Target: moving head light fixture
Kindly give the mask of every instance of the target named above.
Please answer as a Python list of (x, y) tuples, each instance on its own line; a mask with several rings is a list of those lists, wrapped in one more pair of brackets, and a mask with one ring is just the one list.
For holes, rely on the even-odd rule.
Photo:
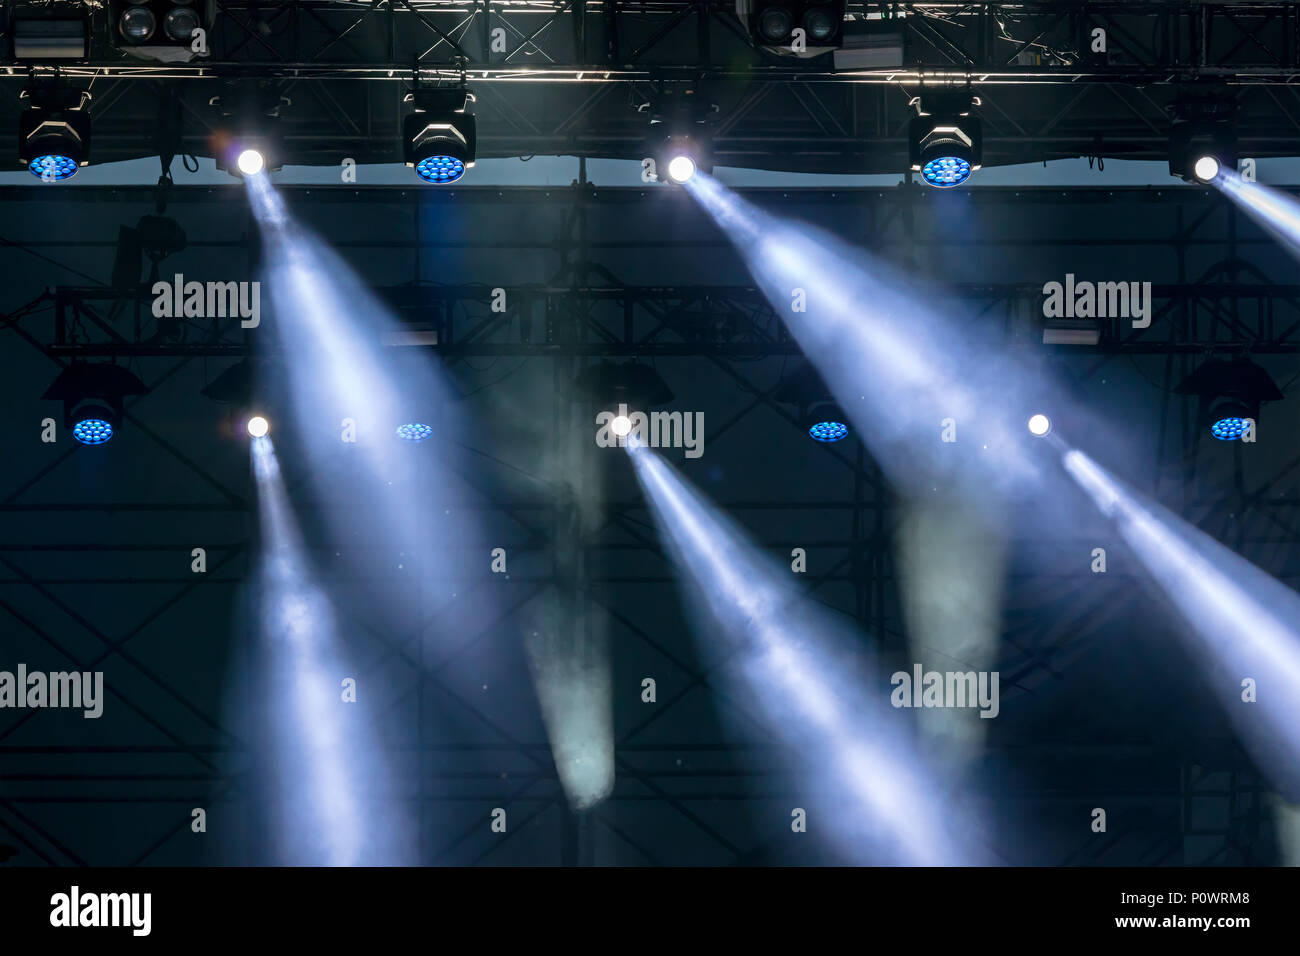
[(405, 165), (414, 169), (421, 180), (436, 185), (455, 183), (476, 163), (476, 120), (468, 105), (474, 101), (474, 95), (462, 84), (457, 86), (421, 88), (417, 85), (405, 98), (415, 109), (404, 118), (402, 127)]
[(90, 100), (90, 92), (73, 88), (56, 79), (35, 80), (22, 95), (28, 102), (27, 108), (19, 115), (19, 161), (44, 183), (63, 181), (73, 176), (80, 167), (90, 164), (91, 119), (83, 108)]
[(846, 3), (842, 0), (737, 0), (737, 15), (748, 27), (755, 43), (761, 47), (779, 55), (805, 57), (819, 56), (837, 49), (842, 42)]
[(280, 113), (291, 101), (280, 94), (278, 86), (264, 81), (230, 83), (220, 96), (209, 101), (222, 115), (212, 141), (213, 155), (217, 168), (239, 178), (282, 169), (284, 152)]
[(653, 98), (637, 105), (638, 112), (649, 114), (650, 128), (647, 151), (654, 164), (654, 176), (658, 181), (682, 186), (699, 171), (711, 172), (713, 168), (711, 142), (708, 125), (718, 111), (718, 106), (708, 101), (696, 86), (690, 85), (677, 90), (659, 88)]
[(917, 111), (909, 126), (909, 154), (911, 170), (919, 173), (923, 182), (939, 188), (951, 188), (965, 183), (982, 164), (982, 124), (972, 110), (980, 105), (980, 100), (967, 89), (923, 93), (910, 101)]
[(272, 411), (282, 403), (272, 390), (274, 383), (282, 380), (280, 367), (265, 360), (246, 357), (227, 368), (201, 390), (203, 396), (227, 409), (227, 414), (221, 428), (223, 436), (230, 439), (241, 440), (248, 436), (256, 438), (265, 436), (270, 428), (266, 410), (270, 405)]
[(812, 440), (822, 444), (831, 444), (847, 438), (851, 431), (847, 415), (834, 399), (815, 367), (806, 360), (802, 360), (773, 392), (772, 397), (775, 402), (794, 406), (799, 418), (800, 426)]
[(93, 363), (75, 362), (64, 368), (42, 397), (47, 400), (62, 401), (64, 408), (64, 428), (70, 429), (75, 440), (81, 444), (94, 445), (104, 444), (111, 439), (121, 423), (125, 396), (146, 394), (148, 388), (126, 368), (110, 363)]
[(1173, 118), (1169, 136), (1169, 173), (1192, 183), (1211, 183), (1225, 170), (1235, 170), (1238, 161), (1235, 122), (1236, 101), (1232, 94), (1219, 90), (1182, 94), (1172, 108)]
[(1088, 396), (1078, 376), (1067, 362), (1054, 355), (1041, 355), (1037, 369), (1027, 369), (1019, 390), (1020, 397), (1019, 406), (1029, 433), (1036, 438), (1045, 437), (1060, 425), (1066, 433), (1078, 433), (1084, 426), (1075, 410), (1088, 407)]
[(1254, 440), (1262, 403), (1282, 400), (1284, 395), (1264, 369), (1243, 355), (1229, 360), (1212, 358), (1195, 370), (1175, 389), (1175, 393), (1197, 395), (1200, 399), (1200, 421), (1209, 426), (1211, 435), (1218, 440), (1227, 441), (1243, 440), (1250, 430), (1249, 440)]

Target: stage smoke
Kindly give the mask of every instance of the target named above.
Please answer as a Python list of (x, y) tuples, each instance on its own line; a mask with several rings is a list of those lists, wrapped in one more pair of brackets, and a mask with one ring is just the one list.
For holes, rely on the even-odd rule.
[(888, 706), (892, 682), (876, 669), (861, 642), (792, 588), (786, 574), (764, 556), (644, 444), (631, 443), (628, 450), (665, 540), (698, 609), (698, 634), (716, 645), (705, 650), (727, 653), (736, 699), (753, 703), (768, 731), (782, 742), (800, 793), (815, 801), (818, 831), (852, 862), (918, 865), (956, 865), (982, 862), (981, 835), (952, 776), (935, 776), (910, 741), (902, 712)]

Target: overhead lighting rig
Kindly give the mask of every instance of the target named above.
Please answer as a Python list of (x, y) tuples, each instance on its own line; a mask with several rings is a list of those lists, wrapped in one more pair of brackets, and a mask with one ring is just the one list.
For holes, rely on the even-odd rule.
[(966, 88), (922, 93), (910, 102), (917, 112), (911, 121), (909, 131), (909, 153), (911, 169), (928, 185), (940, 188), (949, 188), (962, 185), (982, 164), (982, 123), (973, 111), (981, 101)]
[(686, 184), (698, 172), (711, 173), (713, 168), (710, 125), (719, 107), (707, 99), (695, 84), (675, 89), (661, 87), (652, 98), (637, 105), (638, 111), (649, 115), (650, 131), (646, 151), (653, 162), (653, 175), (658, 181), (678, 185)]
[(75, 362), (64, 369), (43, 395), (43, 399), (63, 402), (64, 411), (64, 427), (69, 429), (77, 442), (89, 445), (103, 444), (110, 440), (122, 422), (125, 397), (144, 394), (149, 390), (137, 377), (124, 367), (109, 363), (89, 363)]
[(1203, 425), (1208, 425), (1212, 436), (1222, 441), (1255, 440), (1262, 403), (1283, 400), (1285, 396), (1264, 369), (1243, 355), (1229, 359), (1211, 359), (1196, 369), (1175, 389), (1175, 393), (1199, 396), (1199, 416)]
[(204, 17), (203, 8), (207, 5), (201, 0), (110, 0), (107, 10), (112, 26), (113, 43), (127, 55), (167, 63), (189, 62), (205, 48), (205, 43), (196, 42), (195, 31), (211, 25), (211, 15)]
[(419, 88), (418, 84), (405, 98), (413, 105), (413, 111), (404, 118), (402, 128), (405, 165), (414, 169), (421, 180), (433, 184), (442, 185), (457, 182), (476, 162), (476, 119), (469, 107), (475, 96), (463, 86)]
[(747, 24), (755, 44), (776, 54), (806, 58), (820, 56), (839, 48), (842, 42), (846, 5), (845, 0), (737, 0), (737, 15)]
[(1172, 108), (1173, 116), (1169, 136), (1169, 173), (1192, 183), (1211, 183), (1223, 172), (1235, 170), (1237, 165), (1236, 104), (1235, 96), (1225, 90), (1183, 91)]
[(772, 394), (773, 401), (794, 406), (799, 419), (801, 429), (813, 440), (821, 444), (831, 444), (844, 440), (852, 433), (847, 414), (836, 401), (815, 367), (804, 358), (799, 361)]
[(213, 138), (213, 155), (217, 168), (239, 178), (282, 169), (284, 152), (280, 112), (292, 102), (282, 95), (277, 85), (262, 81), (230, 83), (221, 95), (212, 99), (209, 103), (221, 113), (221, 119)]
[(89, 92), (65, 85), (59, 78), (34, 80), (23, 95), (29, 105), (19, 116), (19, 161), (42, 182), (51, 183), (70, 179), (81, 166), (89, 165), (90, 159), (91, 119), (84, 108), (91, 98)]

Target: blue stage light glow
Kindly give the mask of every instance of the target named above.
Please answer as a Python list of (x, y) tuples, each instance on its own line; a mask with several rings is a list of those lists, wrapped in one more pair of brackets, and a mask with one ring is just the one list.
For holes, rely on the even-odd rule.
[(76, 441), (89, 445), (95, 445), (105, 443), (113, 437), (113, 428), (109, 422), (99, 419), (86, 419), (74, 424), (73, 435)]
[(419, 442), (429, 439), (433, 433), (433, 427), (427, 424), (415, 422), (401, 425), (396, 430), (396, 435), (404, 441)]
[(957, 186), (967, 181), (971, 173), (971, 165), (968, 161), (955, 157), (938, 157), (926, 163), (922, 170), (922, 176), (927, 183), (933, 186), (944, 188)]
[(848, 436), (849, 429), (846, 424), (836, 421), (823, 421), (812, 425), (809, 430), (810, 437), (819, 442), (830, 443), (839, 441)]
[(1247, 426), (1247, 420), (1239, 417), (1228, 417), (1216, 421), (1212, 426), (1211, 430), (1214, 437), (1219, 440), (1228, 441), (1240, 440), (1243, 436)]
[(444, 184), (454, 182), (463, 176), (466, 168), (462, 161), (453, 157), (443, 155), (426, 157), (418, 163), (415, 168), (418, 175), (427, 182), (438, 184)]
[(61, 181), (70, 178), (77, 172), (78, 166), (77, 162), (66, 155), (54, 154), (47, 154), (32, 159), (29, 164), (29, 170), (39, 179), (43, 181)]

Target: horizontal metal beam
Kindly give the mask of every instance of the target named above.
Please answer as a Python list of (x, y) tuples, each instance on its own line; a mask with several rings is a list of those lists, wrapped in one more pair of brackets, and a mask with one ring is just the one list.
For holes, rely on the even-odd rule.
[[(1087, 2), (848, 4), (855, 17), (886, 11), (907, 45), (898, 65), (838, 71), (830, 54), (801, 59), (756, 46), (730, 0), (555, 3), (301, 0), (272, 4), (221, 1), (209, 32), (211, 55), (180, 64), (141, 59), (107, 42), (114, 29), (99, 12), (90, 59), (59, 65), (60, 76), (92, 89), (95, 162), (152, 156), (160, 102), (173, 95), (182, 102), (181, 152), (211, 156), (211, 134), (222, 120), (210, 102), (230, 80), (271, 81), (290, 102), (281, 112), (288, 163), (400, 162), (401, 93), (418, 77), (423, 82), (466, 82), (477, 92), (478, 156), (570, 155), (632, 159), (644, 156), (649, 129), (645, 115), (629, 108), (665, 90), (689, 88), (717, 105), (714, 151), (718, 164), (820, 172), (903, 172), (907, 162), (905, 127), (911, 98), (931, 87), (967, 83), (983, 98), (985, 166), (1075, 156), (1160, 159), (1167, 147), (1168, 111), (1184, 86), (1220, 85), (1237, 97), (1238, 140), (1244, 156), (1269, 157), (1296, 152), (1299, 15), (1291, 3)], [(8, 39), (0, 36), (0, 116), (15, 121), (29, 73), (52, 69), (12, 61)], [(1095, 31), (1105, 31), (1106, 50), (1095, 53)]]
[[(753, 287), (690, 286), (548, 287), (502, 285), (510, 309), (502, 316), (489, 311), (493, 290), (480, 286), (425, 286), (377, 289), (379, 296), (389, 300), (399, 320), (413, 318), (435, 328), (438, 344), (419, 346), (449, 357), (492, 356), (696, 356), (741, 357), (789, 356), (802, 353), (777, 310)], [(1100, 338), (1095, 345), (1049, 346), (1054, 350), (1081, 354), (1200, 355), (1211, 353), (1300, 354), (1300, 284), (1199, 282), (1151, 285), (1152, 331), (1131, 329), (1131, 320), (1113, 317), (1095, 320)], [(88, 339), (97, 323), (71, 323), (67, 313), (94, 315), (111, 305), (148, 307), (149, 291), (60, 287), (56, 292), (56, 340), (46, 347), (47, 354), (60, 357), (137, 357), (154, 356), (241, 357), (254, 351), (238, 340), (239, 319), (230, 319), (211, 342), (132, 340), (111, 336)], [(1008, 334), (1040, 335), (1044, 297), (1042, 284), (961, 284), (943, 286), (944, 295)]]

